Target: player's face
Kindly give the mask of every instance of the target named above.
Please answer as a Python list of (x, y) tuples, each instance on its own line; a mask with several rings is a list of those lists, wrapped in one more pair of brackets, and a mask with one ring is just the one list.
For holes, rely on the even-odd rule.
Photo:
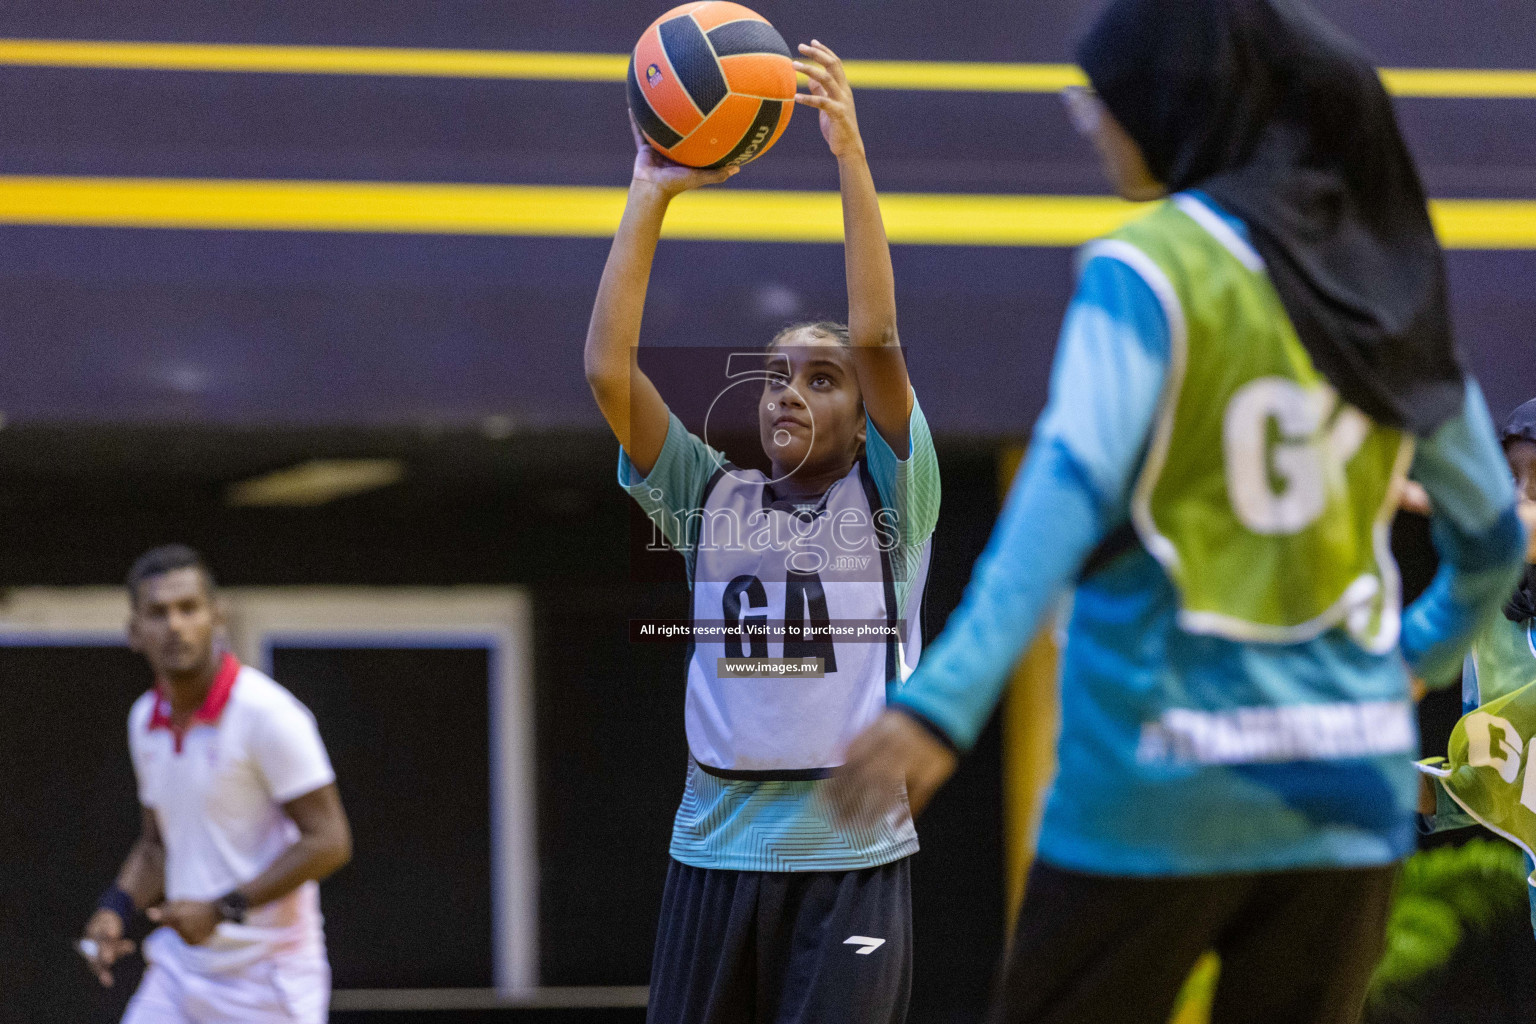
[(1075, 127), (1093, 143), (1105, 172), (1118, 195), (1130, 201), (1151, 201), (1167, 194), (1167, 188), (1153, 176), (1141, 150), (1103, 102), (1090, 90), (1078, 88), (1064, 95)]
[(140, 582), (131, 616), (129, 628), (131, 646), (148, 660), (158, 677), (175, 678), (205, 671), (212, 665), (214, 636), (220, 623), (219, 614), (203, 573), (198, 569), (190, 567), (168, 571)]
[(766, 381), (759, 402), (760, 442), (778, 471), (811, 472), (852, 465), (866, 436), (861, 394), (849, 351), (839, 341), (802, 330), (774, 347), (773, 354), (782, 358), (776, 365), (782, 370), (787, 360), (788, 380), (777, 377)]
[(1530, 535), (1527, 551), (1527, 561), (1536, 565), (1536, 442), (1520, 439), (1506, 444), (1506, 455), (1515, 478), (1521, 514)]

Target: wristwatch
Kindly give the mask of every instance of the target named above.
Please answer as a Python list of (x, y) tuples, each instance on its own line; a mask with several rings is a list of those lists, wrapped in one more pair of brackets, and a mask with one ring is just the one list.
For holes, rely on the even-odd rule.
[(221, 920), (236, 923), (243, 923), (249, 906), (248, 898), (238, 890), (233, 890), (215, 901), (214, 905)]

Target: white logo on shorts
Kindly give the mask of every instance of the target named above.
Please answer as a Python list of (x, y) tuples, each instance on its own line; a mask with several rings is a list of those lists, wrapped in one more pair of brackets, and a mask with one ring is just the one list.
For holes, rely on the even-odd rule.
[(859, 945), (863, 947), (855, 951), (857, 955), (869, 955), (885, 943), (886, 939), (857, 935), (853, 935), (844, 941), (844, 945)]

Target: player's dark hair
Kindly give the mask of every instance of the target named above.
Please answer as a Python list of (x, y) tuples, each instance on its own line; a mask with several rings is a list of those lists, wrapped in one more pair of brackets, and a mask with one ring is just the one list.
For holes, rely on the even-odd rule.
[(139, 556), (130, 568), (125, 581), (130, 600), (136, 602), (140, 585), (146, 580), (178, 569), (195, 568), (200, 572), (210, 593), (214, 590), (215, 582), (210, 569), (200, 553), (185, 544), (169, 544), (154, 548)]
[(808, 331), (815, 335), (836, 340), (841, 345), (848, 348), (851, 344), (849, 330), (847, 324), (826, 320), (793, 323), (783, 328), (769, 341), (767, 348), (771, 350), (789, 338), (803, 331)]
[(1520, 440), (1536, 442), (1536, 399), (1531, 399), (1515, 409), (1503, 426), (1500, 432), (1500, 441), (1507, 447), (1512, 442)]

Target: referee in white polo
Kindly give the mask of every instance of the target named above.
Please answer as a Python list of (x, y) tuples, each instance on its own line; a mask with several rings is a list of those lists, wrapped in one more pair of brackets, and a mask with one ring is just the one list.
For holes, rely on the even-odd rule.
[(111, 986), (113, 962), (134, 949), (123, 932), (140, 910), (159, 926), (143, 943), (148, 969), (125, 1014), (123, 1024), (324, 1024), (331, 988), (316, 884), (350, 860), (351, 836), (330, 763), (311, 714), (290, 692), (221, 648), (222, 617), (211, 574), (199, 554), (183, 545), (154, 548), (137, 560), (128, 576), (130, 645), (147, 659), (155, 674), (155, 687), (135, 701), (129, 716), (129, 741), (142, 809), (142, 832), (89, 922), (79, 946), (104, 985)]

